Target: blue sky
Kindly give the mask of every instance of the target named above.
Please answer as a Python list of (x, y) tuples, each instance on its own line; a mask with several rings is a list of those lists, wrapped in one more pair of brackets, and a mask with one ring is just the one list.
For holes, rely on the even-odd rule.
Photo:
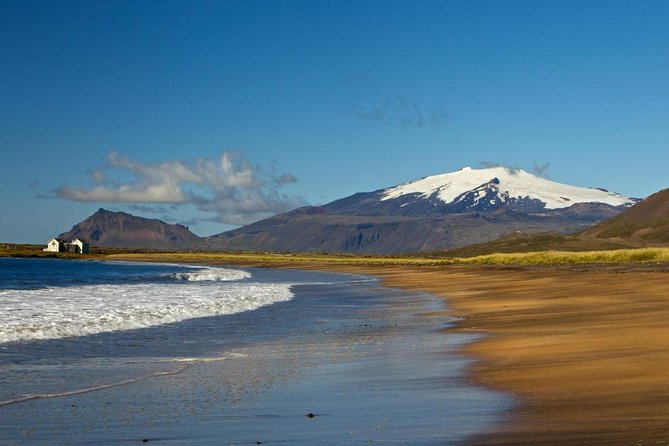
[(543, 175), (552, 180), (583, 186), (603, 187), (640, 198), (666, 187), (669, 162), (669, 1), (277, 1), (0, 1), (0, 148), (4, 162), (0, 191), (4, 210), (0, 222), (0, 241), (41, 243), (84, 219), (100, 207), (187, 224), (199, 235), (209, 235), (304, 204), (322, 204), (357, 192), (374, 190), (428, 175), (494, 163), (531, 170), (536, 166), (548, 166)]

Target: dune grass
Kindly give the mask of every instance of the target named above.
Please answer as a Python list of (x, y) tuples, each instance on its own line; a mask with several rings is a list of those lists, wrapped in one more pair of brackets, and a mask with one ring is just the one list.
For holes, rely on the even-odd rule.
[(572, 252), (568, 251), (545, 251), (522, 253), (501, 253), (454, 259), (455, 263), (464, 264), (497, 265), (559, 265), (582, 264), (622, 264), (646, 262), (669, 262), (669, 248), (636, 248), (630, 249), (587, 251)]
[(468, 257), (441, 258), (413, 256), (361, 256), (310, 254), (233, 253), (162, 253), (116, 254), (105, 256), (105, 258), (119, 260), (167, 261), (171, 262), (263, 265), (291, 265), (318, 264), (402, 266), (477, 265), (563, 265), (652, 263), (669, 262), (669, 248), (639, 248), (629, 249), (572, 252), (568, 251), (545, 251), (521, 253), (502, 253)]

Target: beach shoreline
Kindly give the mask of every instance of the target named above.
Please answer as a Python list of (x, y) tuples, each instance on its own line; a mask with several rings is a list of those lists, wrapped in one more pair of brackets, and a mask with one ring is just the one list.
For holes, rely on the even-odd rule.
[[(95, 335), (47, 339), (7, 345), (4, 382), (18, 393), (75, 386), (76, 391), (52, 390), (2, 407), (3, 426), (0, 443), (21, 444), (26, 441), (44, 445), (134, 443), (143, 440), (173, 444), (342, 444), (393, 443), (431, 446), (462, 443), (488, 430), (512, 404), (511, 398), (472, 382), (466, 372), (472, 359), (456, 352), (476, 339), (476, 335), (441, 331), (454, 324), (443, 300), (431, 294), (387, 288), (366, 274), (323, 274), (313, 271), (247, 269), (259, 283), (291, 282), (294, 298), (246, 312), (185, 320), (177, 323), (144, 327), (138, 330), (102, 332)], [(134, 379), (117, 379), (130, 373)], [(95, 388), (81, 383), (95, 382)]]
[[(505, 415), (505, 421), (487, 433), (469, 440), (471, 445), (533, 445), (568, 444), (591, 445), (669, 444), (669, 384), (666, 379), (669, 374), (669, 286), (664, 268), (640, 268), (636, 265), (631, 267), (578, 269), (568, 268), (421, 267), (363, 268), (366, 272), (380, 278), (385, 286), (430, 293), (447, 299), (450, 315), (462, 318), (451, 331), (486, 334), (479, 341), (463, 346), (462, 353), (478, 359), (470, 368), (473, 379), (483, 386), (514, 395), (519, 406)], [(363, 272), (357, 267), (345, 270)]]
[(488, 388), (514, 395), (519, 405), (504, 415), (504, 421), (485, 434), (474, 437), (467, 443), (475, 445), (533, 445), (568, 444), (591, 445), (669, 444), (669, 382), (665, 379), (669, 374), (669, 285), (666, 264), (595, 265), (518, 267), (472, 266), (349, 265), (311, 262), (290, 263), (283, 260), (277, 264), (265, 263), (256, 266), (320, 270), (372, 275), (379, 278), (384, 286), (428, 293), (447, 299), (449, 315), (462, 318), (450, 331), (483, 334), (481, 339), (462, 348), (462, 353), (477, 359), (469, 369), (474, 381)]

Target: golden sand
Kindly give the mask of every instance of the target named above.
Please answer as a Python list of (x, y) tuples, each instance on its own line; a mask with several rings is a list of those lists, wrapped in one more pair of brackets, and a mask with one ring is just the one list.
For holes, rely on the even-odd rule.
[(502, 423), (492, 432), (471, 440), (472, 445), (669, 445), (669, 272), (641, 270), (637, 267), (621, 268), (599, 267), (588, 270), (563, 267), (528, 267), (347, 265), (300, 262), (292, 267), (377, 275), (386, 286), (424, 291), (446, 298), (451, 313), (463, 317), (456, 330), (487, 335), (484, 339), (465, 347), (465, 352), (478, 359), (470, 371), (481, 385), (513, 394), (519, 406), (506, 415)]
[(387, 286), (421, 290), (445, 297), (455, 314), (463, 317), (457, 330), (487, 334), (485, 340), (466, 346), (466, 352), (479, 359), (472, 371), (476, 379), (485, 386), (511, 393), (517, 398), (519, 405), (493, 433), (474, 439), (471, 444), (544, 445), (548, 444), (613, 445), (669, 444), (669, 274), (658, 272), (630, 272), (582, 271), (540, 268), (534, 270), (463, 267), (418, 268), (366, 268), (366, 271), (382, 278)]

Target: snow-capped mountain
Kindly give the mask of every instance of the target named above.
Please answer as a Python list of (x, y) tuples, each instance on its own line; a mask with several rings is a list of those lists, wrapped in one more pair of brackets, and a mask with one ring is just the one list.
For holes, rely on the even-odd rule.
[(550, 181), (522, 170), (499, 167), (480, 169), (466, 167), (458, 171), (445, 174), (430, 176), (386, 189), (382, 191), (381, 201), (391, 200), (406, 196), (437, 200), (445, 204), (466, 203), (468, 209), (484, 209), (522, 202), (537, 204), (546, 209), (556, 209), (565, 208), (578, 203), (602, 203), (614, 206), (628, 206), (634, 204), (636, 200), (604, 189), (579, 187)]
[(372, 192), (356, 194), (323, 206), (327, 210), (357, 215), (383, 215), (438, 216), (471, 212), (489, 212), (502, 209), (528, 213), (542, 213), (568, 209), (576, 205), (583, 207), (625, 208), (631, 206), (638, 200), (599, 188), (586, 188), (553, 182), (518, 169), (499, 167), (480, 169), (465, 167), (459, 171), (426, 177), (413, 181)]
[(207, 238), (202, 246), (207, 249), (265, 251), (289, 251), (348, 252), (386, 254), (431, 251), (490, 241), (516, 231), (531, 232), (555, 231), (565, 233), (577, 232), (619, 214), (639, 200), (602, 189), (580, 187), (553, 182), (518, 169), (500, 167), (477, 169), (467, 167), (455, 172), (425, 177), (421, 179), (371, 192), (358, 193), (321, 206), (310, 206), (263, 220), (241, 228)]

